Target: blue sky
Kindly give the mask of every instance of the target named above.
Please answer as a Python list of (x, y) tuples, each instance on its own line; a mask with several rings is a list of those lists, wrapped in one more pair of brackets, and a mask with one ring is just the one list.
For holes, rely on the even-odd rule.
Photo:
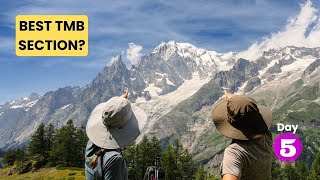
[[(173, 40), (180, 42), (188, 42), (202, 48), (219, 52), (240, 51), (247, 49), (250, 45), (268, 35), (284, 28), (287, 23), (288, 18), (299, 14), (300, 4), (306, 2), (302, 0), (229, 0), (219, 1), (211, 0), (205, 1), (199, 0), (195, 1), (177, 0), (168, 1), (144, 0), (137, 2), (128, 0), (124, 1), (119, 0), (115, 1), (97, 0), (93, 1), (77, 0), (57, 0), (53, 1), (35, 0), (10, 0), (0, 6), (0, 87), (0, 103), (36, 92), (42, 94), (48, 91), (69, 85), (73, 86), (77, 85), (82, 86), (90, 82), (103, 67), (107, 64), (111, 57), (126, 51), (129, 43), (134, 43), (142, 46), (142, 54), (147, 53), (162, 42)], [(85, 57), (16, 57), (15, 52), (15, 16), (19, 14), (86, 14), (89, 18), (89, 55)], [(313, 6), (319, 10), (320, 0), (313, 0)], [(128, 62), (124, 53), (124, 61)]]

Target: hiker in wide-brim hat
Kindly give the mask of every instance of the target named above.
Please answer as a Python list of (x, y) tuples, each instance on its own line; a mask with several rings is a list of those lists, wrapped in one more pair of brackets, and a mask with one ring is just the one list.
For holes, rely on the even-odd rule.
[(225, 97), (223, 100), (213, 107), (211, 115), (213, 121), (218, 131), (227, 137), (232, 138), (231, 144), (225, 149), (221, 167), (221, 174), (224, 180), (235, 180), (239, 179), (258, 180), (268, 179), (271, 174), (272, 152), (272, 136), (269, 130), (272, 123), (272, 113), (270, 109), (257, 103), (254, 99), (249, 97), (231, 94), (225, 91)]
[(119, 180), (124, 180), (128, 179), (127, 166), (121, 151), (122, 149), (131, 143), (133, 143), (140, 134), (143, 128), (146, 123), (147, 117), (143, 110), (131, 104), (127, 98), (129, 94), (127, 90), (124, 95), (120, 97), (114, 97), (105, 102), (98, 104), (91, 113), (86, 126), (86, 132), (89, 139), (86, 149), (86, 160), (85, 164), (86, 174), (86, 179), (96, 179)]

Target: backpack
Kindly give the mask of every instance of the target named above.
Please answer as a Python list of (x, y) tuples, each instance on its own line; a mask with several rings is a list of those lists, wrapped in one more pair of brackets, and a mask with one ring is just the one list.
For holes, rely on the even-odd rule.
[[(123, 179), (127, 179), (127, 171), (125, 161), (123, 157), (120, 149), (103, 149), (103, 150), (99, 147), (95, 145), (90, 141), (89, 141), (87, 145), (85, 157), (85, 171), (86, 179), (89, 180), (100, 180), (105, 178), (110, 179), (116, 179), (120, 178)], [(114, 164), (116, 162), (123, 162), (120, 169)], [(95, 158), (96, 164), (95, 166), (90, 166), (90, 164)], [(121, 169), (126, 171), (117, 172)], [(121, 161), (115, 161), (117, 160), (115, 159), (119, 160)]]
[(95, 145), (90, 141), (88, 141), (86, 149), (85, 158), (85, 171), (86, 179), (89, 180), (100, 180), (104, 178), (102, 168), (103, 163), (103, 159), (104, 153), (99, 155), (98, 157), (97, 164), (95, 167), (91, 167), (90, 164), (92, 161), (97, 155), (97, 154), (100, 150), (100, 148)]

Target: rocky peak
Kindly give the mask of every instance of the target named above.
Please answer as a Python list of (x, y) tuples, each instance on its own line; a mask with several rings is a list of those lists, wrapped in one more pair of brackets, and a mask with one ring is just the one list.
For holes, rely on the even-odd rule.
[(249, 61), (241, 58), (242, 59), (238, 59), (236, 63), (234, 64), (233, 68), (227, 71), (221, 71), (215, 74), (214, 77), (214, 81), (221, 87), (227, 87), (232, 92), (236, 92), (241, 85), (246, 81), (253, 77), (257, 76), (259, 74), (258, 72), (259, 68), (256, 62)]
[(108, 78), (109, 78), (115, 75), (115, 74), (124, 73), (128, 73), (129, 70), (128, 70), (126, 66), (122, 60), (121, 55), (117, 55), (117, 56), (112, 57), (109, 64), (107, 65), (101, 73), (102, 76)]
[(174, 41), (168, 41), (170, 42), (165, 43), (167, 42), (161, 42), (161, 44), (156, 47), (152, 53), (156, 53), (160, 55), (159, 56), (165, 60), (168, 60), (172, 55), (178, 51), (178, 46), (176, 42)]
[(45, 104), (45, 106), (49, 107), (54, 110), (61, 107), (62, 106), (73, 102), (75, 97), (74, 96), (74, 91), (78, 89), (77, 87), (65, 86), (67, 87), (60, 88), (55, 91), (51, 91), (47, 93), (40, 99), (38, 103), (41, 104)]
[(174, 41), (169, 41), (167, 42), (161, 42), (160, 45), (157, 46), (154, 50), (154, 52), (158, 52), (169, 49), (174, 49), (176, 50), (178, 45), (179, 44)]
[(39, 94), (35, 93), (31, 93), (29, 96), (23, 97), (19, 99), (13, 100), (2, 105), (0, 105), (0, 109), (4, 110), (5, 109), (15, 109), (22, 108), (27, 109), (33, 106), (41, 97)]
[(280, 58), (284, 59), (289, 57), (300, 58), (312, 57), (315, 58), (320, 58), (320, 48), (310, 48), (302, 47), (289, 46), (279, 49), (272, 49), (263, 52), (262, 57), (265, 57), (271, 59)]
[(30, 100), (35, 100), (40, 98), (41, 96), (37, 93), (34, 92), (32, 93), (28, 96)]
[(304, 78), (311, 74), (315, 71), (320, 67), (320, 59), (318, 59), (312, 63), (306, 68), (302, 74), (301, 78)]
[(177, 54), (182, 57), (185, 58), (190, 58), (194, 60), (198, 57), (198, 58), (206, 54), (207, 54), (210, 56), (212, 56), (210, 60), (214, 61), (213, 60), (212, 58), (216, 57), (222, 54), (219, 54), (213, 51), (208, 51), (204, 49), (200, 48), (197, 47), (189, 43), (178, 43), (174, 41), (171, 41), (167, 42), (163, 42), (158, 46), (156, 47), (152, 53), (156, 53), (160, 54), (160, 57), (165, 58), (163, 59), (168, 60), (172, 55)]
[(117, 55), (113, 57), (112, 57), (109, 64), (107, 65), (110, 66), (116, 66), (122, 64), (123, 64), (121, 55)]

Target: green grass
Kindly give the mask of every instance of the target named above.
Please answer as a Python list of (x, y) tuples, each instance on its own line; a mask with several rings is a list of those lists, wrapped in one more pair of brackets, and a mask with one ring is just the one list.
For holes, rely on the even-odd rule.
[(0, 180), (5, 180), (9, 179), (16, 180), (28, 179), (33, 180), (71, 180), (75, 179), (80, 180), (85, 180), (84, 169), (85, 168), (67, 168), (62, 170), (58, 170), (55, 168), (43, 168), (37, 171), (24, 174), (14, 174), (10, 176), (6, 175), (10, 172), (11, 168), (2, 168), (4, 169), (0, 169)]

